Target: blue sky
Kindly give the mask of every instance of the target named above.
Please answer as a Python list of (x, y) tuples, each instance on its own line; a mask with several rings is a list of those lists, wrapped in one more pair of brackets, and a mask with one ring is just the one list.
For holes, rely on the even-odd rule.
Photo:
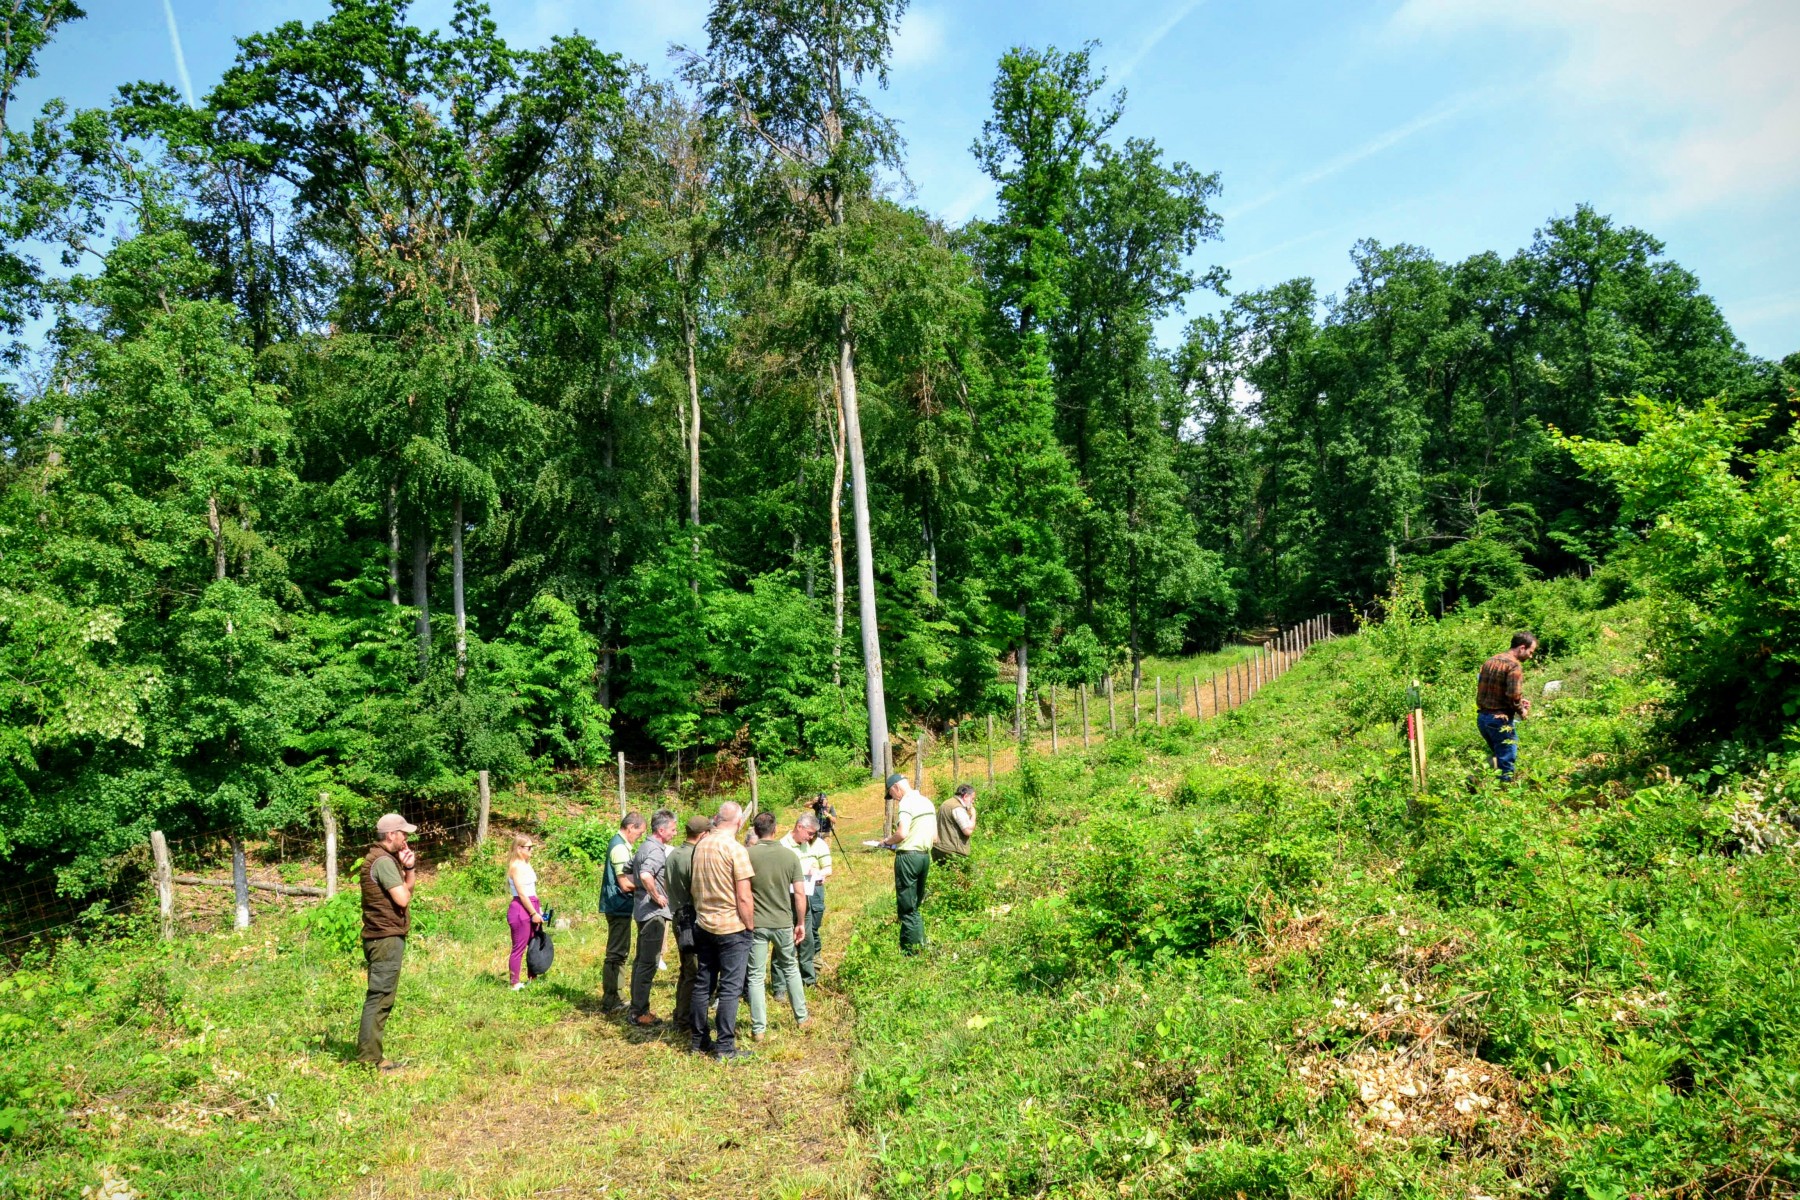
[[(968, 150), (986, 114), (996, 58), (1010, 46), (1100, 42), (1099, 59), (1129, 97), (1120, 133), (1154, 138), (1172, 157), (1223, 175), (1224, 240), (1204, 246), (1199, 262), (1228, 266), (1234, 290), (1250, 290), (1303, 274), (1335, 292), (1349, 276), (1348, 248), (1360, 237), (1422, 245), (1444, 259), (1523, 246), (1546, 219), (1587, 202), (1666, 241), (1669, 254), (1697, 273), (1753, 353), (1777, 357), (1800, 349), (1800, 10), (1795, 0), (1397, 0), (1376, 4), (1282, 0), (982, 0), (976, 3), (915, 0), (902, 25), (883, 109), (902, 123), (916, 204), (952, 220), (992, 212), (992, 197)], [(284, 19), (322, 14), (323, 0), (83, 0), (89, 14), (42, 55), (42, 76), (22, 90), (23, 108), (56, 94), (80, 104), (105, 103), (118, 83), (141, 77), (183, 84), (170, 29), (177, 29), (192, 89), (204, 93), (233, 55), (233, 38)], [(670, 42), (702, 43), (706, 0), (495, 0), (494, 11), (509, 39), (529, 45), (573, 28), (664, 74)], [(420, 0), (413, 18), (424, 25), (441, 21), (449, 3)]]

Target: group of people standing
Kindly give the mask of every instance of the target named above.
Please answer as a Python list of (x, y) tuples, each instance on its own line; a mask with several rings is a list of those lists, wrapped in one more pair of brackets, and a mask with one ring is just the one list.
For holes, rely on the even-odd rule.
[[(749, 1001), (752, 1039), (762, 1041), (769, 1027), (768, 990), (785, 1000), (799, 1029), (811, 1025), (805, 990), (818, 982), (823, 920), (834, 862), (821, 825), (832, 813), (822, 797), (783, 834), (772, 812), (757, 813), (742, 842), (743, 809), (733, 801), (722, 804), (714, 817), (690, 816), (678, 844), (678, 817), (668, 810), (626, 814), (608, 846), (602, 868), (600, 910), (608, 925), (602, 972), (602, 1008), (645, 1030), (664, 1024), (650, 1009), (651, 986), (663, 963), (671, 926), (679, 962), (672, 1022), (687, 1033), (691, 1050), (729, 1061), (751, 1056), (737, 1044), (740, 1002)], [(396, 813), (381, 817), (360, 873), (368, 985), (358, 1037), (358, 1060), (385, 1070), (398, 1069), (383, 1057), (383, 1031), (395, 999), (410, 921), (417, 858), (406, 837), (418, 830)], [(937, 808), (898, 773), (885, 781), (897, 815), (891, 835), (869, 846), (892, 848), (901, 949), (913, 954), (925, 943), (920, 910), (932, 864), (958, 869), (967, 861), (976, 818), (974, 788), (961, 784), (953, 798)], [(538, 896), (534, 838), (522, 833), (514, 837), (507, 867), (510, 984), (515, 991), (527, 986), (523, 970), (529, 940), (548, 918)]]

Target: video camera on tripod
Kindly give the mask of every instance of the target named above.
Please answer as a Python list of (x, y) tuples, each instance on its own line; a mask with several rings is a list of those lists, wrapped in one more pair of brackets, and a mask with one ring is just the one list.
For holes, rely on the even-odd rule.
[(821, 792), (816, 794), (810, 805), (813, 813), (818, 822), (820, 837), (830, 837), (834, 832), (835, 808), (829, 803), (826, 793)]

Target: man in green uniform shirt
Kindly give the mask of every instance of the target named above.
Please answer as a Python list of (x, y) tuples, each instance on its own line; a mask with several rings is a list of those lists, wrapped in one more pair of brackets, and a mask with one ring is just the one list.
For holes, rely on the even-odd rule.
[(887, 777), (888, 794), (897, 804), (895, 827), (888, 837), (877, 844), (896, 850), (894, 871), (901, 950), (909, 954), (916, 953), (925, 941), (923, 920), (919, 910), (925, 896), (931, 860), (929, 853), (936, 837), (936, 811), (927, 797), (912, 788), (903, 774), (895, 773)]
[(747, 849), (754, 876), (751, 882), (755, 918), (747, 985), (753, 1037), (760, 1042), (767, 1030), (767, 999), (764, 985), (772, 973), (778, 995), (785, 993), (800, 1029), (809, 1025), (805, 993), (795, 948), (805, 935), (805, 876), (799, 856), (774, 838), (777, 822), (773, 813), (765, 812), (757, 814), (752, 827), (758, 841)]

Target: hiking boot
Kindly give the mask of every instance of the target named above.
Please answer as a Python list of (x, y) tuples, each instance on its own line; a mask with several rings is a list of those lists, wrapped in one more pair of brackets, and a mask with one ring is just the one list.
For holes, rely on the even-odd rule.
[(663, 1024), (663, 1020), (647, 1012), (639, 1015), (632, 1019), (632, 1024), (641, 1028), (652, 1028)]

